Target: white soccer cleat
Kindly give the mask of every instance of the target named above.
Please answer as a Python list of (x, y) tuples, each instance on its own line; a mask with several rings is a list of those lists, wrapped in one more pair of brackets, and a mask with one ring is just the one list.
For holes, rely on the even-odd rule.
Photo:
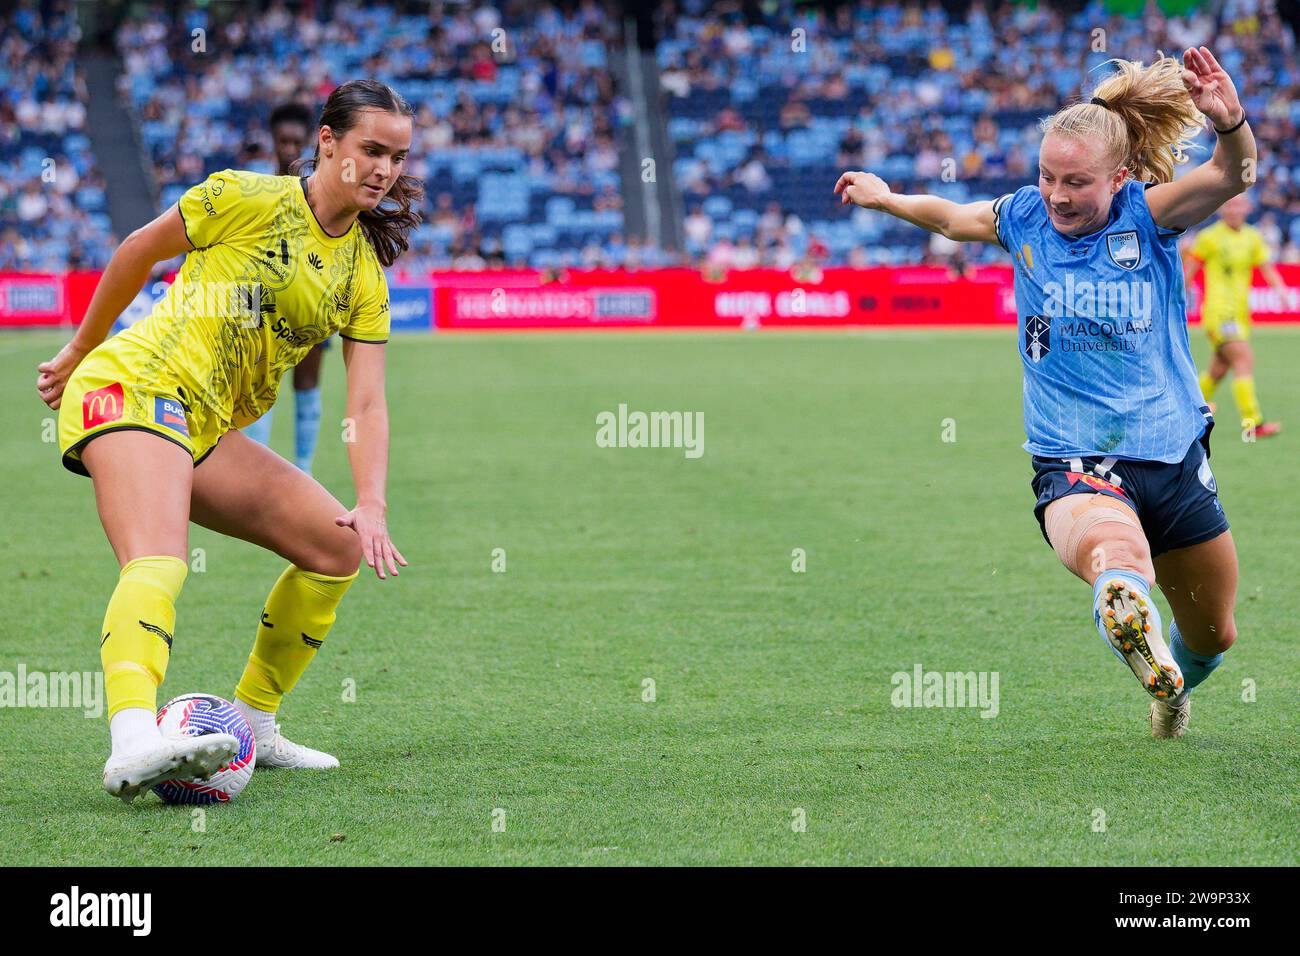
[(256, 751), (256, 768), (269, 767), (288, 769), (332, 769), (339, 767), (339, 761), (332, 755), (306, 747), (288, 740), (283, 736), (277, 722), (269, 740), (258, 739)]
[(191, 781), (206, 780), (232, 760), (240, 751), (239, 740), (232, 735), (216, 733), (199, 736), (160, 737), (158, 744), (117, 757), (111, 755), (104, 768), (103, 785), (108, 793), (129, 803), (140, 793), (165, 780), (176, 779)]
[(1181, 737), (1185, 733), (1190, 720), (1190, 709), (1191, 699), (1189, 695), (1183, 694), (1181, 702), (1172, 704), (1160, 699), (1152, 700), (1150, 708), (1150, 720), (1153, 737), (1159, 739), (1171, 739)]
[(1130, 667), (1144, 689), (1156, 700), (1166, 702), (1179, 694), (1184, 686), (1184, 679), (1151, 615), (1151, 609), (1141, 595), (1118, 578), (1107, 583), (1096, 609), (1110, 643)]

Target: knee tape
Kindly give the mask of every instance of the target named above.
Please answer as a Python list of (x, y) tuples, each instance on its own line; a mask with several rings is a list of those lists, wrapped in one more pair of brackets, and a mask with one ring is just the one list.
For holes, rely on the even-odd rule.
[(1048, 538), (1061, 561), (1068, 567), (1072, 567), (1077, 556), (1079, 547), (1087, 533), (1099, 523), (1112, 521), (1122, 523), (1141, 530), (1141, 525), (1133, 516), (1127, 506), (1104, 494), (1085, 495), (1085, 501), (1074, 503), (1062, 498), (1048, 506), (1045, 516), (1045, 524)]

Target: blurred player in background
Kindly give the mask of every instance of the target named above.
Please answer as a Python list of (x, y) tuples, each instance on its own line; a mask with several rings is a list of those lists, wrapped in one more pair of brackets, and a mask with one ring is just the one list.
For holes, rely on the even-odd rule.
[[(239, 749), (233, 735), (163, 738), (155, 722), (156, 700), (172, 650), (177, 600), (187, 575), (189, 522), (266, 548), (290, 562), (266, 598), (251, 654), (235, 690), (235, 705), (253, 726), (257, 767), (326, 768), (339, 766), (336, 758), (285, 739), (277, 721), (280, 704), (315, 657), (364, 558), (381, 579), (404, 563), (385, 526), (389, 437), (384, 354), (390, 326), (386, 267), (406, 248), (424, 188), (403, 172), (412, 136), (413, 110), (391, 87), (362, 79), (335, 88), (322, 111), (313, 175), (301, 179), (230, 170), (213, 173), (152, 222), (129, 235), (116, 250), (72, 339), (54, 358), (38, 366), (37, 392), (58, 414), (63, 466), (92, 479), (99, 515), (121, 570), (99, 636), (112, 744), (102, 781), (107, 792), (128, 801), (164, 778), (206, 779)], [(357, 503), (349, 510), (315, 480), (239, 431), (273, 405), (281, 378), (315, 344), (338, 331), (344, 338), (348, 416), (356, 422), (356, 440), (348, 445)], [(158, 261), (185, 255), (177, 278), (147, 318), (109, 339), (106, 334)]]
[[(1023, 405), (1039, 527), (1065, 566), (1093, 587), (1090, 616), (1109, 647), (1132, 670), (1150, 696), (1151, 731), (1156, 738), (1181, 737), (1189, 723), (1191, 691), (1217, 667), (1237, 636), (1233, 614), (1238, 576), (1237, 554), (1208, 461), (1212, 416), (1201, 394), (1189, 343), (1178, 237), (1249, 187), (1239, 172), (1257, 160), (1257, 147), (1233, 82), (1206, 47), (1185, 50), (1182, 62), (1163, 56), (1150, 66), (1116, 59), (1117, 71), (1102, 81), (1091, 101), (1066, 107), (1043, 122), (1038, 183), (999, 198), (962, 205), (931, 195), (896, 195), (878, 176), (848, 171), (834, 186), (843, 201), (878, 210), (959, 241), (996, 242), (1012, 255), (1024, 384)], [(1203, 123), (1208, 116), (1219, 136), (1213, 157), (1177, 180), (1173, 175)], [(1052, 651), (1031, 618), (1011, 636), (1049, 668)], [(1169, 645), (1150, 589), (1158, 580), (1173, 610)]]
[(1187, 285), (1202, 268), (1205, 272), (1202, 326), (1214, 352), (1210, 365), (1200, 376), (1200, 387), (1207, 402), (1212, 400), (1216, 388), (1231, 369), (1233, 377), (1232, 390), (1244, 430), (1253, 430), (1256, 437), (1267, 437), (1280, 432), (1280, 423), (1264, 421), (1255, 387), (1253, 350), (1250, 341), (1251, 318), (1248, 298), (1254, 271), (1257, 266), (1273, 288), (1284, 294), (1286, 286), (1276, 268), (1269, 260), (1269, 252), (1261, 232), (1245, 222), (1251, 206), (1249, 196), (1242, 194), (1228, 201), (1221, 209), (1219, 221), (1199, 233), (1185, 258)]
[[(323, 355), (331, 340), (327, 339), (312, 348), (295, 368), (293, 374), (295, 409), (295, 464), (310, 475), (318, 437), (321, 413), (320, 382)], [(293, 166), (303, 155), (314, 128), (312, 112), (300, 103), (290, 102), (276, 107), (270, 115), (269, 123), (278, 175), (285, 176), (294, 174)], [(257, 421), (242, 430), (263, 445), (269, 445), (274, 410), (272, 407)]]

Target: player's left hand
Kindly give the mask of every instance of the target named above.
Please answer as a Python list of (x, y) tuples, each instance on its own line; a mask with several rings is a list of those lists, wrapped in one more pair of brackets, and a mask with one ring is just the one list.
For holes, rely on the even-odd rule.
[(58, 410), (61, 406), (62, 395), (69, 378), (88, 352), (77, 345), (75, 341), (69, 341), (55, 357), (37, 366), (38, 373), (37, 386), (40, 397), (52, 410)]
[(1202, 46), (1198, 49), (1188, 48), (1183, 55), (1182, 80), (1198, 110), (1212, 121), (1218, 129), (1227, 129), (1233, 127), (1240, 121), (1244, 113), (1235, 87), (1230, 77), (1207, 47)]
[(366, 564), (373, 569), (381, 580), (386, 578), (385, 566), (394, 577), (398, 575), (397, 565), (407, 566), (407, 562), (392, 542), (388, 532), (384, 512), (373, 506), (359, 505), (347, 514), (336, 517), (336, 524), (342, 527), (351, 527), (361, 539)]

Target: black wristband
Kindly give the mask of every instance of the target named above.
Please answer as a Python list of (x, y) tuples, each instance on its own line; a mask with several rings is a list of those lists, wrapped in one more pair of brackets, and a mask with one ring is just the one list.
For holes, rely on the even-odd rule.
[(1243, 109), (1243, 115), (1240, 121), (1234, 126), (1226, 130), (1220, 130), (1216, 127), (1214, 127), (1216, 133), (1221, 136), (1230, 134), (1238, 130), (1246, 121), (1246, 115)]

